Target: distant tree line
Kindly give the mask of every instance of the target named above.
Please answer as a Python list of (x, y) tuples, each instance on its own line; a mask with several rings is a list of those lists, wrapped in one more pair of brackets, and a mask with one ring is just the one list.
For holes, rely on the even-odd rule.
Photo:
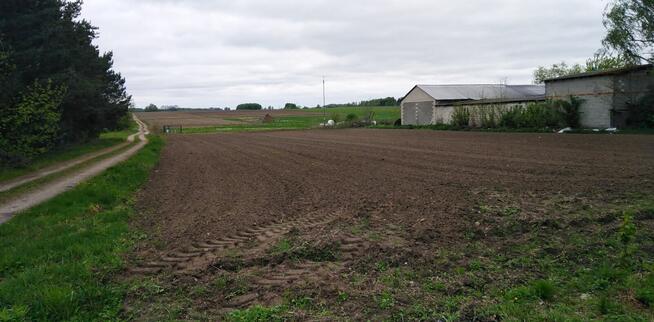
[[(331, 104), (325, 105), (326, 108), (347, 107), (371, 107), (384, 106), (388, 107), (397, 106), (401, 103), (401, 98), (397, 99), (393, 97), (387, 97), (385, 98), (380, 98), (368, 100), (364, 100), (359, 102), (355, 102), (340, 104)], [(321, 107), (320, 105), (317, 105), (317, 109)]]
[(79, 19), (82, 2), (62, 0), (7, 0), (0, 3), (0, 164), (24, 164), (40, 154), (62, 145), (94, 138), (105, 129), (114, 129), (128, 125), (127, 114), (131, 99), (126, 93), (124, 77), (113, 70), (112, 52), (102, 53), (92, 42), (97, 36), (97, 29), (87, 21)]
[(236, 109), (239, 110), (262, 110), (262, 105), (261, 105), (257, 103), (246, 103), (242, 104), (239, 104)]

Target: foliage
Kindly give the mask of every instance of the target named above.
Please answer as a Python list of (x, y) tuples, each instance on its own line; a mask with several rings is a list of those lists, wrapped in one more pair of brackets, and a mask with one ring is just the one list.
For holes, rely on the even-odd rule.
[(634, 128), (654, 128), (654, 86), (649, 88), (649, 89), (646, 95), (634, 102), (628, 102), (627, 105), (628, 112), (629, 112), (627, 120), (627, 126)]
[(330, 115), (330, 119), (334, 121), (336, 123), (342, 122), (343, 120), (343, 118), (342, 113), (335, 112), (331, 112)]
[(63, 88), (55, 88), (50, 81), (43, 86), (37, 82), (26, 89), (26, 92), (16, 104), (0, 110), (0, 157), (0, 164), (26, 164), (35, 157), (48, 151), (56, 144), (60, 128), (59, 124), (61, 116), (60, 107), (65, 92)]
[(604, 24), (608, 31), (606, 36), (603, 41), (604, 46), (614, 50), (625, 56), (650, 62), (654, 62), (654, 24), (654, 1), (650, 0), (613, 0), (605, 13), (604, 20)]
[(554, 105), (558, 105), (559, 110), (562, 115), (564, 121), (566, 126), (573, 128), (579, 128), (581, 125), (581, 115), (580, 108), (584, 101), (584, 100), (573, 96), (572, 95), (568, 101), (560, 100), (552, 102)]
[(349, 113), (346, 117), (346, 121), (351, 122), (357, 121), (358, 119), (358, 118), (357, 114), (353, 113)]
[(470, 125), (471, 112), (470, 111), (468, 107), (462, 106), (455, 106), (454, 109), (452, 116), (452, 125), (456, 127), (466, 127)]
[(242, 104), (239, 104), (236, 109), (239, 110), (262, 110), (262, 105), (261, 105), (257, 103), (246, 103)]
[(621, 54), (616, 55), (612, 55), (606, 50), (599, 50), (594, 56), (586, 61), (585, 70), (587, 72), (599, 71), (611, 69), (622, 68), (634, 65), (638, 65), (639, 62), (631, 57)]
[(296, 104), (292, 103), (286, 103), (284, 107), (284, 109), (288, 109), (286, 110), (293, 109), (299, 109), (299, 108)]
[[(350, 107), (357, 107), (361, 106), (370, 107), (388, 107), (399, 106), (399, 101), (393, 97), (387, 97), (385, 98), (381, 98), (361, 101), (359, 102), (354, 102), (342, 104), (332, 104), (326, 105), (327, 108)], [(320, 108), (319, 104), (316, 108)]]
[(550, 67), (546, 67), (540, 66), (534, 73), (534, 84), (542, 84), (545, 80), (553, 78), (561, 77), (584, 72), (584, 67), (579, 64), (569, 65), (565, 62), (562, 62), (558, 64), (554, 64)]
[(471, 106), (455, 106), (452, 116), (451, 125), (455, 128), (473, 127), (491, 129), (496, 128), (519, 129), (530, 129), (553, 128), (560, 127), (566, 125), (572, 127), (579, 127), (580, 114), (579, 109), (584, 100), (582, 100), (571, 96), (570, 101), (548, 101), (536, 103), (531, 103), (523, 107), (518, 105), (511, 107), (499, 105)]
[[(97, 29), (87, 21), (79, 18), (82, 1), (48, 0), (27, 0), (23, 1), (0, 1), (0, 81), (2, 88), (0, 92), (0, 105), (5, 109), (25, 108), (24, 101), (34, 89), (35, 82), (43, 85), (51, 81), (51, 89), (66, 89), (62, 97), (54, 94), (55, 101), (44, 103), (41, 96), (40, 105), (50, 107), (56, 105), (60, 116), (58, 120), (59, 138), (54, 144), (64, 144), (83, 140), (97, 136), (106, 129), (115, 129), (117, 123), (127, 112), (131, 98), (127, 95), (124, 80), (121, 75), (112, 70), (113, 60), (111, 52), (100, 54), (98, 47), (91, 42), (97, 37)], [(44, 110), (45, 115), (49, 115), (49, 110)]]
[(150, 105), (149, 103), (149, 105), (145, 107), (144, 111), (147, 112), (155, 112), (159, 110), (157, 106), (156, 105), (151, 103)]
[(373, 99), (359, 102), (358, 106), (371, 106), (369, 107), (376, 106), (397, 106), (399, 105), (397, 100), (393, 97), (387, 97), (385, 98)]
[(607, 50), (599, 50), (593, 57), (588, 59), (584, 65), (580, 64), (569, 65), (563, 61), (559, 64), (554, 64), (550, 67), (546, 67), (540, 66), (534, 73), (534, 84), (542, 84), (548, 79), (567, 76), (587, 72), (591, 72), (619, 68), (635, 65), (639, 62), (625, 55), (611, 55)]

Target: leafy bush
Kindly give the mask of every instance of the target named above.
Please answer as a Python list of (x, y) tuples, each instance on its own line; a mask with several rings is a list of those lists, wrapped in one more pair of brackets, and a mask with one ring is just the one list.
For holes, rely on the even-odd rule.
[(343, 117), (341, 113), (333, 112), (331, 113), (330, 114), (330, 119), (334, 121), (335, 123), (339, 123), (339, 122), (343, 121)]
[(351, 113), (346, 116), (346, 120), (349, 122), (353, 122), (357, 120), (358, 120), (358, 116), (354, 113)]
[(580, 121), (581, 115), (580, 108), (584, 100), (573, 96), (571, 96), (569, 101), (564, 101), (560, 100), (553, 103), (558, 105), (559, 110), (562, 115), (563, 120), (568, 127), (575, 128), (579, 128), (581, 125)]
[(299, 109), (299, 108), (296, 104), (292, 103), (286, 103), (284, 109)]
[(35, 157), (48, 151), (56, 144), (60, 127), (61, 112), (59, 111), (65, 92), (62, 87), (55, 88), (50, 81), (44, 85), (35, 82), (32, 86), (28, 87), (16, 106), (11, 106), (3, 109), (0, 113), (0, 163), (12, 165), (24, 165)]
[(531, 103), (524, 107), (519, 106), (507, 107), (500, 105), (474, 106), (456, 106), (452, 115), (452, 120), (451, 125), (460, 128), (470, 126), (490, 129), (495, 128), (529, 128), (533, 129), (552, 128), (560, 127), (565, 125), (573, 127), (579, 127), (580, 119), (579, 107), (584, 101), (571, 96), (570, 101), (549, 101), (545, 102)]
[(236, 109), (239, 110), (262, 110), (262, 105), (261, 105), (257, 103), (246, 103), (242, 104), (239, 104)]
[(517, 128), (520, 126), (521, 122), (522, 108), (518, 107), (513, 107), (503, 111), (501, 114), (498, 125), (504, 128)]
[(627, 119), (627, 126), (637, 128), (654, 128), (654, 86), (649, 88), (649, 92), (642, 98), (635, 102), (630, 102), (626, 105), (629, 112)]
[(462, 128), (463, 127), (468, 127), (470, 124), (471, 113), (469, 109), (469, 108), (462, 106), (455, 106), (454, 109), (452, 116), (452, 120), (451, 122), (453, 126)]

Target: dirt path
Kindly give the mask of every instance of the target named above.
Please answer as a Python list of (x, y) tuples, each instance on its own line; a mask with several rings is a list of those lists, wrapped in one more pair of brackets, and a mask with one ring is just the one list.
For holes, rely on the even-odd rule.
[[(15, 182), (0, 186), (0, 191), (4, 191), (20, 185), (54, 173), (68, 169), (106, 153), (110, 153), (134, 141), (138, 135), (140, 142), (123, 152), (116, 155), (100, 161), (81, 171), (46, 184), (34, 190), (25, 193), (4, 204), (0, 205), (0, 225), (12, 218), (14, 214), (30, 208), (54, 197), (76, 186), (80, 183), (99, 174), (109, 168), (129, 158), (141, 149), (147, 142), (146, 136), (149, 132), (146, 124), (142, 122), (134, 115), (133, 118), (139, 125), (139, 132), (129, 136), (127, 143), (103, 151), (103, 153), (95, 153), (73, 161), (69, 164), (64, 164), (32, 176), (22, 178)], [(8, 186), (13, 186), (4, 190)]]
[(126, 142), (88, 154), (82, 156), (76, 159), (65, 161), (36, 171), (10, 180), (5, 182), (0, 182), (0, 192), (4, 192), (28, 183), (65, 170), (70, 169), (102, 155), (108, 154), (121, 149), (133, 142), (138, 134), (138, 132), (129, 136)]

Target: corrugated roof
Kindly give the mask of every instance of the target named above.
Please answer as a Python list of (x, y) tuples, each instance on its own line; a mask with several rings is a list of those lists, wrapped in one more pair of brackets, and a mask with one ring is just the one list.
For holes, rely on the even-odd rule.
[(438, 101), (480, 100), (495, 99), (528, 99), (545, 95), (545, 86), (541, 85), (514, 85), (492, 84), (474, 84), (470, 85), (418, 85), (416, 86)]
[(564, 80), (583, 78), (592, 77), (606, 76), (615, 75), (619, 75), (637, 71), (641, 70), (652, 69), (654, 66), (651, 64), (642, 65), (632, 66), (621, 68), (612, 69), (582, 73), (569, 75), (556, 78), (546, 79), (545, 82), (550, 82)]

